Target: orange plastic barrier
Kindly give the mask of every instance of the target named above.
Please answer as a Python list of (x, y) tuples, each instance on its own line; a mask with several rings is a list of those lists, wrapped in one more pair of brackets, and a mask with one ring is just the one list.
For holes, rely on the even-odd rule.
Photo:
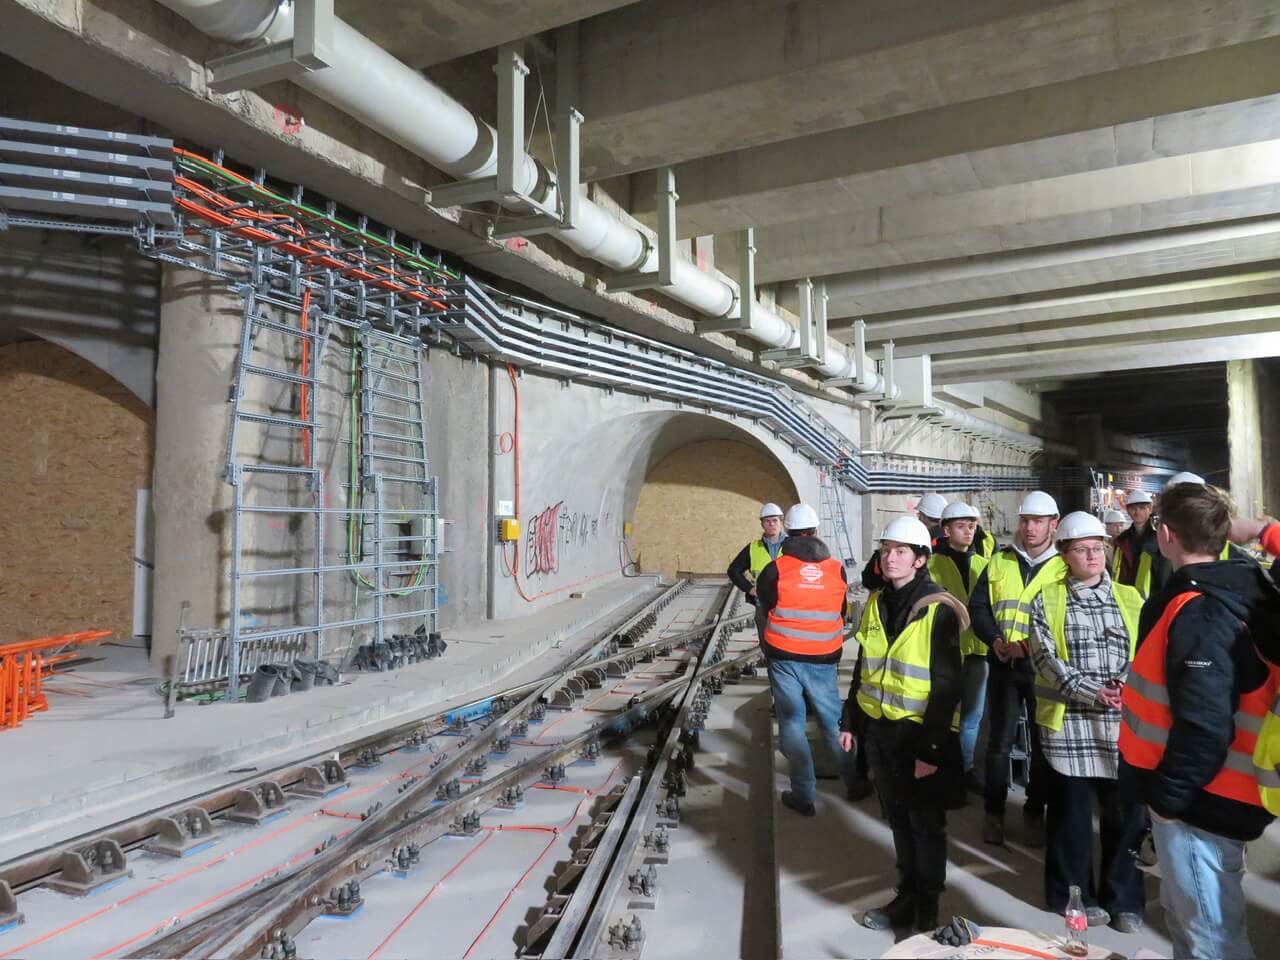
[(107, 630), (91, 630), (15, 643), (0, 645), (0, 730), (16, 727), (32, 714), (48, 709), (48, 703), (42, 689), (42, 680), (52, 675), (54, 665), (75, 658), (79, 654), (63, 650), (70, 646), (82, 646), (95, 643), (112, 634)]

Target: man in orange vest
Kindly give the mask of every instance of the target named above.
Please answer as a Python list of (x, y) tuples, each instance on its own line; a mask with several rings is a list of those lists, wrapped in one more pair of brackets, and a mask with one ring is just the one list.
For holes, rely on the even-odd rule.
[(839, 728), (842, 704), (837, 685), (837, 666), (843, 651), (844, 634), (843, 613), (847, 587), (845, 567), (816, 535), (820, 520), (811, 506), (801, 503), (790, 507), (783, 520), (788, 534), (777, 559), (763, 569), (756, 583), (758, 608), (768, 612), (763, 639), (783, 755), (789, 762), (791, 789), (780, 794), (783, 805), (804, 816), (815, 815), (816, 783), (813, 760), (805, 730), (807, 700), (833, 758), (842, 757)]
[(1174, 571), (1161, 590), (1152, 596), (1142, 611), (1139, 648), (1123, 692), (1120, 736), (1121, 776), (1150, 808), (1153, 836), (1161, 867), (1161, 895), (1175, 956), (1250, 958), (1243, 880), (1245, 843), (1258, 837), (1273, 818), (1262, 805), (1252, 761), (1258, 731), (1276, 699), (1278, 673), (1258, 657), (1252, 637), (1280, 636), (1280, 592), (1255, 562), (1245, 559), (1219, 560), (1231, 525), (1231, 503), (1223, 492), (1207, 485), (1183, 483), (1162, 492), (1157, 533), (1159, 549)]

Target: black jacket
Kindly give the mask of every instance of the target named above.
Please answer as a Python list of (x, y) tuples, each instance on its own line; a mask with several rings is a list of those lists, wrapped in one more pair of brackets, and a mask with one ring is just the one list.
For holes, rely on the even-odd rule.
[[(784, 541), (779, 553), (807, 562), (820, 562), (831, 557), (830, 549), (818, 536), (789, 536)], [(776, 607), (778, 600), (778, 572), (776, 564), (771, 562), (759, 575), (756, 585), (758, 606), (766, 613)], [(834, 663), (839, 661), (843, 654), (842, 649), (826, 655), (809, 655), (795, 654), (771, 647), (766, 643), (764, 648), (767, 658), (777, 660), (792, 660), (819, 663)], [(847, 582), (847, 573), (843, 563), (840, 568), (841, 579)]]
[[(747, 575), (750, 569), (750, 555), (751, 545), (757, 541), (753, 540), (746, 545), (733, 560), (727, 570), (727, 576), (733, 584), (745, 593), (748, 593), (747, 600), (753, 604), (757, 601), (748, 594), (754, 585)], [(785, 533), (783, 537), (785, 543)]]
[[(973, 631), (978, 640), (991, 648), (995, 640), (1004, 638), (996, 620), (991, 603), (988, 572), (985, 567), (971, 593), (968, 608), (971, 618)], [(1029, 582), (1040, 568), (1057, 554), (1052, 554), (1033, 566), (1026, 557), (1011, 546), (1006, 546), (996, 553), (1005, 552), (1017, 560), (1023, 583)], [(1026, 673), (1034, 673), (1034, 667), (1030, 656), (1002, 663), (989, 648), (988, 660), (993, 669), (1018, 671)]]
[(1123, 554), (1126, 548), (1131, 551), (1132, 561), (1122, 560), (1120, 583), (1132, 585), (1141, 553), (1145, 552), (1153, 555), (1153, 562), (1160, 557), (1154, 529), (1149, 522), (1140, 536), (1137, 527), (1132, 525), (1125, 529), (1115, 540), (1115, 548)]
[[(882, 575), (880, 563), (880, 552), (878, 548), (873, 553), (864, 567), (861, 574), (861, 581), (863, 586), (870, 591), (883, 589), (886, 585)], [(934, 545), (942, 541), (943, 537), (941, 526), (935, 526), (928, 529)], [(982, 529), (978, 526), (978, 531), (975, 535), (975, 545)]]
[(953, 549), (946, 540), (939, 541), (933, 550), (934, 554), (952, 559), (958, 569), (963, 585), (967, 591), (970, 587), (970, 579), (972, 567), (972, 558), (978, 556), (976, 548), (977, 542), (976, 537), (974, 543), (967, 551), (961, 552)]
[(1178, 594), (1192, 589), (1205, 595), (1184, 607), (1170, 627), (1166, 657), (1167, 685), (1173, 719), (1162, 759), (1156, 770), (1148, 771), (1121, 764), (1121, 778), (1137, 790), (1139, 798), (1161, 816), (1180, 819), (1191, 825), (1222, 836), (1244, 841), (1257, 838), (1273, 818), (1265, 809), (1211, 794), (1202, 789), (1222, 768), (1235, 733), (1234, 716), (1241, 695), (1266, 682), (1268, 669), (1255, 650), (1254, 639), (1280, 637), (1280, 591), (1258, 564), (1247, 558), (1189, 565), (1173, 573), (1164, 588), (1144, 605), (1140, 626), (1140, 645), (1161, 617), (1167, 604)]
[[(901, 720), (904, 733), (910, 734), (911, 746), (917, 759), (940, 767), (948, 760), (954, 736), (951, 723), (962, 694), (962, 669), (959, 642), (960, 625), (955, 613), (947, 604), (939, 604), (936, 611), (931, 640), (929, 701), (922, 724)], [(874, 598), (891, 644), (909, 624), (908, 616), (913, 605), (921, 598), (946, 591), (931, 579), (926, 568), (922, 568), (914, 579), (898, 591), (886, 586)], [(841, 729), (861, 735), (869, 719), (855, 700), (862, 676), (863, 658), (860, 651), (841, 719)], [(924, 617), (927, 611), (921, 608), (913, 619)]]

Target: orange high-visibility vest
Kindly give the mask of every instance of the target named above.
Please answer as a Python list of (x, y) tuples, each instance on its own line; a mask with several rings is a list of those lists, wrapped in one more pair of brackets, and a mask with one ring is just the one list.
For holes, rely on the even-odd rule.
[(764, 640), (768, 646), (787, 653), (810, 656), (823, 656), (839, 651), (843, 644), (843, 609), (847, 585), (841, 575), (841, 563), (833, 557), (817, 562), (806, 561), (780, 553), (775, 562), (778, 572), (778, 598), (776, 606), (770, 611), (764, 633)]
[[(1193, 590), (1176, 595), (1168, 604), (1162, 616), (1140, 647), (1131, 667), (1122, 696), (1122, 717), (1118, 747), (1125, 760), (1134, 767), (1151, 770), (1157, 767), (1164, 753), (1173, 718), (1166, 682), (1166, 654), (1170, 626), (1185, 604), (1203, 595)], [(1218, 796), (1257, 806), (1263, 806), (1254, 772), (1253, 757), (1259, 733), (1276, 696), (1278, 671), (1272, 667), (1268, 680), (1257, 689), (1241, 695), (1235, 717), (1235, 734), (1222, 770), (1202, 789)]]

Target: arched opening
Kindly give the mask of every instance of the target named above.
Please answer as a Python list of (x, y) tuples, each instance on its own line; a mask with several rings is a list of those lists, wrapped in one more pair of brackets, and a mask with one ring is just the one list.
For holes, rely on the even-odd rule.
[(679, 574), (722, 574), (742, 545), (759, 532), (758, 513), (762, 501), (774, 501), (785, 507), (798, 499), (796, 487), (786, 468), (763, 444), (741, 429), (712, 418), (691, 415), (674, 418), (656, 440), (634, 512), (633, 546), (642, 570), (673, 577)]
[(110, 629), (120, 641), (133, 635), (135, 525), (139, 489), (152, 485), (154, 412), (122, 384), (78, 355), (45, 340), (0, 344), (0, 447), (4, 452), (0, 480), (7, 498), (0, 533), (8, 551), (5, 574), (0, 579), (0, 638), (19, 640), (86, 629)]

